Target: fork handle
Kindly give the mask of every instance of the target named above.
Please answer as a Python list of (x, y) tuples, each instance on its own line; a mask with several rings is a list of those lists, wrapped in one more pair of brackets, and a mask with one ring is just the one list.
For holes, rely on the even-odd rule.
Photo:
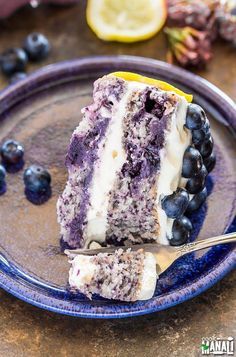
[(230, 243), (236, 242), (236, 232), (231, 232), (233, 233), (230, 233), (214, 237), (202, 240), (196, 241), (186, 244), (181, 247), (177, 248), (177, 250), (179, 254), (179, 256), (182, 256), (188, 253), (200, 250), (214, 246), (219, 244)]

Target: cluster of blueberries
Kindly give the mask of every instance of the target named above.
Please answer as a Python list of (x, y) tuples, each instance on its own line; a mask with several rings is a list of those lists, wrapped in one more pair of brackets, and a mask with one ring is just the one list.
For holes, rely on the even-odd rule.
[[(50, 198), (51, 194), (51, 178), (50, 174), (47, 170), (40, 166), (36, 165), (32, 165), (25, 170), (23, 176), (25, 187), (25, 192), (26, 196), (32, 203), (39, 204), (46, 202)], [(18, 142), (13, 140), (7, 140), (0, 148), (1, 160), (2, 158), (2, 164), (0, 164), (0, 195), (3, 195), (6, 191), (7, 187), (6, 182), (6, 172), (10, 173), (14, 173), (22, 169), (24, 165), (24, 149), (22, 145)]]
[(25, 69), (28, 61), (36, 62), (46, 58), (50, 51), (51, 46), (47, 38), (43, 34), (37, 33), (32, 33), (27, 36), (23, 43), (23, 48), (11, 48), (7, 50), (0, 55), (0, 67), (3, 73), (8, 77), (11, 84), (16, 82), (26, 77)]
[(192, 145), (186, 149), (183, 160), (182, 173), (182, 177), (187, 179), (186, 188), (178, 188), (173, 194), (166, 196), (162, 199), (162, 207), (168, 217), (174, 220), (172, 231), (172, 236), (169, 243), (174, 246), (184, 244), (189, 238), (192, 228), (191, 221), (183, 214), (190, 213), (198, 209), (205, 201), (207, 197), (207, 191), (205, 185), (206, 177), (213, 169), (215, 165), (216, 159), (213, 149), (213, 139), (211, 135), (209, 121), (203, 109), (199, 105), (191, 104), (188, 107), (185, 126), (192, 132)]

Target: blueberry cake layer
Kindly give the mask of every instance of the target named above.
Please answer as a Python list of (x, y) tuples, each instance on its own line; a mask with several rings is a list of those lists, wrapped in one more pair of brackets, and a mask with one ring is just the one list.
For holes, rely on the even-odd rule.
[(101, 253), (95, 256), (89, 256), (77, 255), (71, 262), (71, 268), (69, 274), (69, 283), (72, 290), (81, 292), (91, 299), (93, 293), (106, 298), (127, 301), (146, 300), (151, 298), (154, 294), (157, 278), (155, 257), (150, 253), (144, 253), (142, 249), (135, 252), (129, 250), (125, 251), (120, 248), (113, 254)]
[(94, 240), (102, 245), (121, 245), (151, 242), (176, 245), (183, 244), (188, 239), (192, 226), (185, 213), (198, 209), (206, 198), (205, 178), (214, 166), (215, 160), (209, 122), (202, 108), (195, 104), (189, 104), (185, 97), (173, 91), (166, 91), (151, 85), (132, 80), (130, 81), (111, 74), (96, 81), (94, 87), (93, 104), (83, 109), (83, 119), (73, 134), (66, 160), (69, 176), (66, 187), (58, 202), (58, 219), (61, 226), (62, 239), (72, 248), (88, 247)]

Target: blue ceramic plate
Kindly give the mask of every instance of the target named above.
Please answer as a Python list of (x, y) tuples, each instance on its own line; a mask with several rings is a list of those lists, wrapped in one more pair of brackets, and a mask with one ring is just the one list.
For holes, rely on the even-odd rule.
[(223, 233), (229, 229), (234, 230), (232, 224), (235, 213), (235, 150), (234, 131), (236, 127), (236, 111), (233, 102), (223, 93), (205, 80), (178, 68), (152, 59), (123, 56), (119, 57), (92, 57), (48, 66), (31, 75), (26, 79), (9, 87), (0, 94), (0, 144), (7, 138), (14, 138), (23, 143), (26, 150), (25, 165), (36, 163), (47, 167), (52, 175), (53, 197), (43, 206), (35, 206), (25, 199), (22, 178), (22, 171), (7, 176), (8, 189), (6, 194), (0, 197), (0, 286), (17, 297), (42, 308), (68, 315), (95, 318), (118, 318), (145, 314), (164, 309), (182, 302), (195, 296), (210, 287), (232, 269), (235, 264), (235, 251), (233, 245), (221, 245), (200, 253), (192, 254), (182, 258), (166, 271), (159, 279), (154, 297), (147, 301), (132, 303), (123, 303), (116, 301), (110, 301), (97, 297), (91, 301), (81, 295), (72, 295), (67, 289), (67, 277), (69, 265), (65, 256), (59, 253), (59, 229), (56, 219), (56, 201), (66, 182), (67, 174), (64, 165), (64, 159), (71, 134), (81, 118), (80, 109), (91, 102), (93, 81), (102, 75), (113, 71), (124, 70), (137, 72), (165, 80), (174, 84), (186, 91), (194, 94), (194, 100), (203, 106), (208, 113), (211, 122), (217, 155), (217, 165), (207, 183), (209, 196), (206, 205), (196, 214), (192, 216), (195, 228), (191, 240), (205, 238)]

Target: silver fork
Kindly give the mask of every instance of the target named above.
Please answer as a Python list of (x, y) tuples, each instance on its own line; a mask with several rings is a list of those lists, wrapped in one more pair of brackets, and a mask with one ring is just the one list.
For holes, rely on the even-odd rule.
[(114, 247), (94, 249), (85, 249), (65, 250), (65, 254), (72, 258), (79, 254), (80, 255), (95, 255), (101, 253), (107, 253), (111, 254), (120, 248), (124, 250), (131, 249), (132, 251), (136, 251), (141, 249), (145, 252), (149, 252), (154, 255), (157, 263), (157, 273), (158, 275), (162, 273), (177, 259), (184, 255), (189, 253), (207, 248), (220, 244), (231, 243), (236, 242), (236, 232), (231, 233), (193, 242), (177, 247), (162, 245), (154, 243), (155, 244), (143, 244), (130, 246)]

